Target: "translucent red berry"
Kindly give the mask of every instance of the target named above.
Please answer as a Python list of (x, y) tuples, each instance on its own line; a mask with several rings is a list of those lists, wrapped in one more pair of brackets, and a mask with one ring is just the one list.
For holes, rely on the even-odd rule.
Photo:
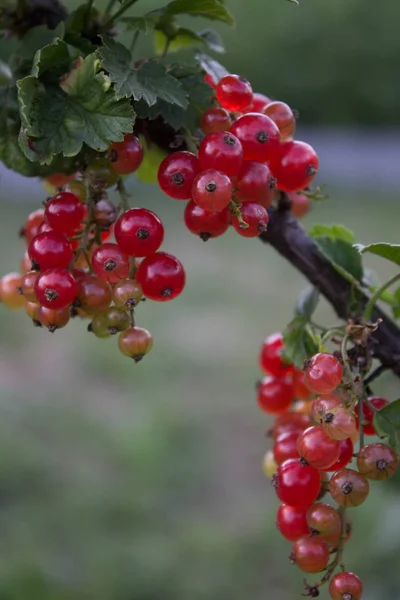
[(232, 197), (233, 188), (232, 183), (228, 176), (222, 172), (211, 169), (207, 169), (199, 173), (194, 180), (192, 190), (192, 196), (195, 203), (204, 210), (212, 212), (216, 211), (220, 211), (227, 207)]
[(142, 257), (155, 253), (161, 245), (164, 238), (164, 228), (162, 222), (154, 212), (144, 208), (131, 208), (123, 213), (119, 218), (115, 224), (114, 233), (116, 240), (121, 249), (127, 254), (131, 256)]
[(235, 135), (226, 131), (219, 131), (205, 136), (201, 142), (199, 148), (199, 161), (201, 170), (212, 169), (219, 171), (230, 177), (237, 176), (242, 166), (243, 160), (243, 150), (242, 145)]
[(266, 373), (277, 376), (281, 376), (293, 371), (294, 367), (291, 363), (288, 363), (283, 360), (282, 353), (284, 346), (283, 337), (281, 333), (275, 333), (268, 336), (264, 341), (261, 347), (259, 361), (261, 369)]
[(120, 175), (129, 174), (137, 170), (141, 164), (143, 159), (143, 148), (138, 138), (133, 134), (125, 134), (123, 142), (116, 142), (111, 145), (109, 153), (112, 168)]
[(44, 219), (44, 209), (37, 209), (29, 214), (27, 219), (21, 231), (21, 235), (25, 236), (26, 243), (29, 245), (33, 238), (37, 235), (39, 227), (42, 223)]
[(282, 434), (286, 432), (295, 431), (299, 432), (303, 431), (311, 425), (308, 415), (300, 413), (294, 412), (285, 412), (278, 415), (274, 422), (271, 432), (272, 437), (276, 439)]
[(152, 300), (159, 301), (166, 301), (171, 300), (179, 295), (183, 290), (185, 283), (185, 272), (182, 263), (175, 257), (164, 252), (158, 252), (153, 255), (146, 257), (140, 264), (136, 273), (136, 280), (141, 285), (144, 296)]
[(148, 330), (138, 327), (131, 327), (122, 332), (119, 336), (118, 343), (119, 348), (122, 354), (131, 358), (136, 362), (139, 362), (151, 349), (153, 345), (153, 339), (151, 334)]
[(212, 133), (220, 131), (228, 131), (231, 126), (232, 122), (229, 112), (225, 109), (220, 107), (211, 107), (205, 111), (202, 115), (201, 119), (200, 126), (202, 130), (206, 135)]
[(285, 461), (292, 458), (298, 458), (297, 443), (301, 431), (297, 430), (286, 432), (279, 435), (275, 440), (273, 448), (273, 453), (274, 459), (277, 464), (281, 464)]
[(338, 460), (329, 467), (321, 469), (325, 471), (333, 472), (337, 471), (348, 465), (352, 459), (354, 451), (353, 441), (349, 438), (339, 441), (340, 447), (340, 451)]
[(230, 130), (241, 142), (243, 149), (243, 155), (245, 160), (252, 160), (264, 163), (269, 160), (279, 148), (280, 133), (276, 124), (268, 116), (257, 113), (248, 113), (238, 118), (233, 124)]
[(85, 274), (77, 279), (76, 278), (77, 284), (76, 306), (82, 309), (86, 313), (92, 315), (104, 312), (108, 307), (110, 305), (112, 296), (111, 289), (108, 283), (103, 279), (94, 275), (89, 274)]
[(195, 203), (194, 200), (190, 200), (185, 208), (184, 215), (184, 221), (186, 226), (190, 232), (199, 236), (204, 242), (211, 238), (218, 237), (225, 233), (229, 227), (231, 219), (230, 211), (228, 206), (222, 210), (213, 212), (207, 211), (202, 208)]
[(306, 518), (307, 509), (303, 507), (295, 507), (285, 504), (281, 504), (277, 512), (276, 523), (278, 529), (284, 538), (292, 542), (294, 542), (301, 538), (306, 536), (310, 533)]
[(286, 411), (293, 401), (294, 397), (293, 392), (293, 384), (291, 378), (288, 376), (283, 377), (267, 376), (261, 382), (258, 387), (258, 395), (257, 395), (259, 407), (265, 412), (272, 414), (278, 414)]
[(217, 99), (222, 107), (232, 112), (236, 112), (244, 110), (252, 103), (253, 97), (253, 92), (250, 83), (246, 80), (235, 74), (231, 74), (222, 78), (218, 83), (216, 90)]
[(272, 174), (277, 180), (277, 186), (280, 190), (288, 192), (300, 191), (307, 187), (313, 180), (318, 170), (319, 162), (317, 154), (310, 145), (299, 141), (289, 141), (281, 144), (280, 146), (271, 157), (269, 164)]
[(291, 202), (291, 211), (294, 216), (299, 219), (301, 218), (310, 211), (312, 202), (310, 198), (304, 194), (296, 192), (288, 192), (287, 194)]
[(20, 287), (20, 291), (25, 299), (31, 302), (37, 302), (35, 291), (34, 290), (37, 278), (38, 278), (39, 274), (37, 271), (33, 270), (29, 271), (22, 277)]
[(69, 192), (60, 192), (54, 196), (46, 203), (45, 210), (45, 219), (52, 229), (66, 235), (72, 235), (79, 227), (85, 215), (85, 208), (79, 197)]
[(281, 502), (296, 507), (308, 507), (315, 501), (319, 493), (321, 481), (319, 471), (309, 465), (305, 465), (297, 459), (289, 459), (279, 466), (273, 478), (273, 483), (276, 492)]
[(71, 247), (68, 241), (62, 234), (55, 231), (49, 231), (38, 234), (31, 242), (28, 248), (28, 252), (33, 265), (36, 270), (44, 271), (51, 268), (59, 267), (64, 268), (68, 266), (72, 260), (73, 254)]
[(299, 435), (297, 446), (300, 457), (310, 465), (318, 469), (324, 469), (329, 467), (337, 461), (340, 454), (340, 446), (339, 442), (328, 437), (324, 430), (321, 426), (311, 426)]
[(44, 306), (38, 306), (36, 318), (42, 326), (47, 328), (52, 334), (54, 332), (58, 329), (65, 327), (68, 323), (70, 319), (70, 313), (69, 308), (62, 308), (56, 309), (48, 308)]
[(326, 411), (322, 419), (322, 425), (327, 435), (336, 440), (343, 440), (348, 438), (355, 434), (357, 430), (356, 425), (356, 418), (352, 412), (344, 407), (338, 406)]
[(362, 580), (355, 574), (351, 572), (340, 572), (333, 576), (329, 584), (329, 593), (332, 600), (361, 600), (363, 589)]
[(343, 468), (333, 474), (330, 480), (329, 487), (331, 496), (340, 506), (351, 507), (357, 506), (363, 503), (367, 497), (369, 492), (369, 484), (367, 478), (356, 471), (348, 468)]
[[(363, 411), (364, 433), (366, 435), (376, 435), (376, 431), (373, 424), (373, 421), (375, 413), (373, 409), (363, 400)], [(368, 397), (369, 402), (376, 410), (380, 410), (389, 404), (389, 402), (386, 398), (378, 397)], [(357, 429), (359, 429), (359, 405), (357, 404), (355, 408)]]
[(91, 261), (94, 273), (99, 277), (110, 283), (114, 283), (128, 276), (130, 268), (129, 256), (116, 244), (110, 243), (105, 243), (94, 251)]
[(357, 456), (357, 465), (358, 471), (368, 479), (373, 480), (383, 480), (392, 477), (396, 472), (398, 468), (398, 458), (393, 449), (383, 443), (374, 443), (361, 448)]
[(305, 366), (305, 382), (311, 392), (318, 394), (328, 394), (334, 391), (341, 382), (343, 371), (342, 366), (337, 358), (331, 354), (327, 353), (320, 353), (315, 355), (309, 360)]
[(16, 310), (24, 307), (26, 300), (22, 294), (20, 294), (20, 290), (22, 279), (20, 273), (12, 272), (3, 276), (0, 281), (0, 298), (2, 303), (9, 309)]
[(318, 502), (310, 506), (307, 510), (306, 518), (309, 529), (313, 536), (318, 536), (329, 542), (331, 538), (335, 538), (339, 534), (340, 536), (341, 526), (342, 522), (340, 516), (335, 508), (326, 503)]
[(208, 73), (207, 73), (204, 78), (204, 81), (214, 89), (216, 89), (217, 85), (217, 82), (215, 82), (212, 76)]
[(289, 140), (294, 134), (296, 126), (296, 121), (295, 116), (291, 108), (286, 103), (279, 101), (275, 101), (269, 103), (263, 110), (262, 112), (273, 120), (279, 128), (281, 141)]
[(343, 402), (339, 396), (335, 394), (325, 394), (320, 396), (313, 401), (311, 409), (310, 414), (311, 419), (317, 424), (322, 424), (324, 417), (324, 415), (332, 409), (338, 407), (344, 407)]
[(184, 200), (191, 198), (192, 186), (194, 180), (200, 169), (199, 160), (194, 154), (184, 151), (179, 151), (167, 156), (161, 163), (158, 172), (158, 181), (161, 188), (167, 195), (175, 199)]
[(255, 93), (253, 94), (253, 98), (252, 103), (245, 112), (255, 112), (262, 113), (268, 104), (271, 103), (271, 99), (269, 98), (265, 95), (261, 93)]
[(62, 268), (52, 268), (39, 275), (35, 285), (35, 291), (38, 302), (43, 306), (53, 309), (61, 309), (70, 305), (76, 297), (78, 289), (75, 279), (70, 272)]
[(304, 371), (295, 369), (293, 373), (293, 377), (294, 393), (297, 400), (307, 400), (311, 397), (311, 392), (305, 384), (304, 377)]
[(267, 165), (256, 161), (244, 161), (243, 165), (235, 182), (235, 196), (240, 202), (253, 201), (259, 203), (265, 208), (269, 207), (273, 200), (275, 192), (275, 182)]
[(113, 289), (112, 294), (112, 298), (115, 305), (119, 308), (134, 308), (141, 300), (143, 296), (143, 291), (140, 285), (136, 280), (132, 279), (123, 279), (116, 283)]
[[(242, 205), (241, 212), (241, 220), (234, 214), (231, 219), (233, 228), (243, 237), (247, 237), (249, 238), (256, 237), (268, 230), (267, 229), (269, 218), (267, 210), (259, 204), (254, 202), (247, 202)], [(247, 227), (242, 223), (246, 223)]]
[(291, 561), (295, 563), (301, 570), (307, 573), (317, 573), (323, 570), (328, 564), (330, 556), (327, 542), (321, 539), (312, 537), (304, 537), (294, 543), (290, 557)]

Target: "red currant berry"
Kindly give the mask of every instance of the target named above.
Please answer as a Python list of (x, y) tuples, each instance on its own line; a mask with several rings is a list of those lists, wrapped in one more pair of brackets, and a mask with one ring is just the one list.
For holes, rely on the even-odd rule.
[(304, 376), (304, 371), (295, 369), (293, 373), (293, 378), (294, 392), (296, 399), (301, 400), (308, 400), (311, 394), (309, 388), (305, 385)]
[(76, 297), (78, 289), (75, 279), (70, 272), (62, 268), (53, 268), (46, 271), (40, 275), (36, 282), (35, 291), (38, 302), (44, 307), (54, 309), (61, 309), (70, 305)]
[(375, 443), (363, 447), (360, 450), (357, 457), (357, 467), (360, 473), (368, 479), (375, 480), (383, 480), (392, 477), (396, 472), (398, 468), (398, 459), (396, 453), (387, 445), (380, 443)]
[(285, 504), (281, 504), (277, 512), (276, 524), (278, 529), (283, 537), (292, 542), (294, 542), (303, 537), (309, 535), (309, 529), (306, 518), (307, 508), (295, 507)]
[(115, 283), (124, 278), (128, 277), (130, 268), (129, 257), (117, 244), (109, 243), (105, 243), (94, 251), (92, 258), (92, 267), (95, 274), (99, 277), (110, 283)]
[(273, 482), (278, 498), (284, 503), (296, 507), (309, 507), (316, 499), (320, 490), (321, 481), (319, 471), (310, 466), (302, 464), (298, 459), (289, 459), (279, 466), (273, 478)]
[(151, 333), (145, 329), (138, 327), (131, 327), (121, 333), (118, 340), (118, 345), (121, 353), (133, 359), (136, 363), (143, 359), (143, 358), (151, 349), (153, 345), (153, 339)]
[(38, 228), (37, 232), (38, 234), (41, 233), (52, 231), (54, 231), (54, 229), (45, 221), (43, 221)]
[(328, 541), (332, 538), (336, 538), (338, 534), (340, 535), (342, 522), (339, 514), (333, 507), (328, 504), (320, 502), (317, 502), (310, 506), (307, 511), (306, 518), (308, 526), (313, 536), (318, 536)]
[(244, 112), (246, 112), (263, 113), (264, 109), (268, 106), (269, 102), (270, 104), (272, 100), (263, 94), (259, 93), (254, 93), (253, 95), (253, 99), (252, 103)]
[(146, 258), (139, 265), (136, 275), (137, 282), (141, 285), (144, 296), (152, 300), (159, 301), (166, 301), (171, 300), (178, 296), (183, 290), (185, 283), (185, 272), (182, 263), (175, 257), (164, 252), (158, 252)]
[(207, 241), (208, 239), (218, 237), (225, 233), (229, 227), (231, 219), (230, 211), (228, 206), (224, 209), (220, 211), (209, 212), (203, 209), (194, 202), (194, 200), (190, 200), (185, 208), (184, 215), (184, 222), (189, 231), (195, 235), (198, 235), (203, 241)]
[(238, 118), (233, 124), (230, 130), (241, 142), (243, 149), (243, 155), (245, 160), (254, 160), (262, 163), (268, 161), (279, 148), (280, 133), (278, 128), (274, 121), (265, 115), (257, 113), (248, 113)]
[(217, 85), (216, 92), (217, 99), (222, 107), (232, 112), (236, 112), (244, 110), (252, 103), (253, 97), (253, 92), (250, 83), (246, 80), (235, 74), (231, 74), (222, 78)]
[(38, 320), (38, 313), (40, 306), (39, 304), (27, 301), (25, 304), (25, 310), (27, 315), (34, 321), (34, 325), (41, 324)]
[[(267, 210), (259, 204), (254, 202), (246, 202), (242, 205), (241, 212), (241, 220), (235, 215), (232, 216), (232, 225), (239, 235), (250, 238), (259, 236), (259, 235), (267, 230), (269, 220), (269, 216)], [(242, 220), (246, 223), (247, 227), (243, 224)]]
[(167, 195), (175, 199), (184, 200), (191, 198), (192, 186), (194, 179), (200, 170), (199, 160), (194, 154), (184, 151), (180, 151), (167, 156), (160, 164), (158, 172), (158, 181), (161, 188)]
[(34, 289), (39, 273), (33, 270), (28, 272), (23, 276), (21, 280), (20, 291), (25, 299), (31, 302), (37, 302), (37, 301)]
[(275, 182), (267, 165), (256, 161), (245, 161), (235, 183), (235, 196), (240, 202), (253, 201), (261, 204), (264, 208), (268, 208), (271, 204), (273, 200), (275, 191)]
[(340, 572), (333, 576), (329, 584), (329, 593), (332, 600), (361, 600), (363, 589), (362, 580), (355, 574), (351, 572)]
[(311, 425), (308, 415), (300, 413), (294, 412), (285, 412), (278, 415), (274, 423), (271, 433), (273, 439), (277, 439), (283, 433), (295, 431), (299, 433), (303, 431)]
[(219, 107), (211, 107), (204, 112), (201, 118), (200, 126), (202, 130), (206, 135), (212, 133), (220, 131), (227, 131), (231, 127), (232, 121), (229, 112), (223, 108)]
[(282, 333), (275, 333), (268, 336), (264, 341), (261, 348), (259, 361), (261, 369), (266, 373), (277, 376), (281, 376), (293, 371), (294, 368), (292, 364), (284, 362), (282, 356), (282, 351), (284, 346)]
[(269, 164), (272, 174), (277, 180), (277, 186), (280, 190), (288, 192), (293, 192), (302, 190), (308, 186), (314, 178), (318, 170), (319, 163), (317, 154), (311, 146), (303, 142), (297, 141), (289, 141), (281, 144), (272, 157)]
[(297, 443), (301, 431), (295, 430), (289, 432), (283, 433), (276, 438), (273, 449), (273, 453), (274, 459), (277, 464), (281, 464), (285, 461), (292, 458), (298, 458)]
[(305, 384), (307, 385), (311, 392), (318, 394), (328, 394), (332, 392), (337, 388), (341, 381), (343, 373), (342, 366), (337, 358), (331, 354), (325, 353), (318, 353), (311, 358), (305, 365)]
[(44, 219), (44, 213), (45, 213), (44, 209), (37, 209), (29, 214), (24, 226), (21, 230), (21, 236), (24, 236), (27, 244), (29, 245), (33, 238), (37, 235), (39, 227), (42, 223)]
[(315, 399), (312, 404), (310, 414), (310, 418), (317, 424), (322, 424), (325, 414), (334, 408), (339, 407), (345, 407), (340, 397), (335, 394), (326, 394)]
[(228, 176), (221, 172), (211, 169), (207, 169), (199, 173), (194, 180), (192, 190), (192, 196), (195, 203), (204, 210), (212, 212), (216, 211), (220, 211), (227, 207), (232, 197), (233, 188), (232, 183)]
[(27, 250), (24, 253), (20, 263), (20, 270), (22, 274), (24, 274), (32, 269), (32, 262), (29, 256), (29, 254)]
[(16, 310), (24, 307), (26, 301), (24, 297), (20, 292), (22, 280), (21, 275), (18, 273), (13, 272), (3, 276), (0, 281), (0, 298), (2, 303), (9, 309)]
[(287, 194), (291, 202), (291, 211), (294, 216), (299, 219), (301, 218), (310, 211), (312, 202), (309, 197), (304, 194), (299, 193), (295, 192), (288, 192)]
[(64, 268), (68, 266), (72, 259), (73, 253), (70, 245), (67, 240), (62, 234), (55, 231), (49, 231), (38, 234), (31, 242), (28, 248), (29, 255), (35, 270), (45, 271), (45, 270), (57, 267)]
[(131, 208), (123, 213), (116, 222), (114, 230), (115, 237), (118, 244), (125, 253), (131, 256), (142, 257), (155, 253), (161, 245), (164, 237), (164, 228), (162, 223), (156, 214), (149, 210), (144, 208)]
[(133, 134), (125, 134), (123, 142), (116, 142), (111, 145), (109, 153), (112, 168), (120, 175), (124, 175), (132, 173), (138, 169), (142, 162), (143, 158), (143, 148), (138, 138)]
[(49, 200), (46, 204), (45, 211), (45, 218), (47, 222), (54, 230), (67, 235), (72, 235), (74, 232), (80, 225), (85, 215), (85, 208), (80, 199), (80, 198), (68, 192), (60, 192)]
[(70, 319), (70, 312), (68, 308), (54, 309), (48, 308), (44, 306), (39, 306), (38, 308), (36, 321), (37, 319), (40, 324), (48, 329), (52, 333), (61, 328), (66, 326)]
[(294, 563), (303, 571), (307, 573), (317, 573), (325, 569), (329, 561), (330, 555), (327, 543), (321, 539), (310, 537), (312, 538), (304, 538), (300, 539), (294, 543), (292, 552), (289, 558)]
[(336, 440), (343, 440), (348, 438), (355, 434), (357, 430), (355, 417), (352, 412), (344, 407), (335, 407), (324, 413), (322, 421), (322, 425), (327, 435)]
[(352, 459), (354, 451), (353, 441), (349, 438), (339, 441), (340, 447), (340, 452), (338, 460), (328, 468), (322, 469), (324, 471), (336, 472), (349, 464)]
[(343, 468), (332, 475), (329, 485), (330, 493), (334, 501), (341, 506), (350, 507), (354, 507), (363, 503), (367, 497), (369, 492), (369, 484), (367, 478), (356, 471), (348, 468)]
[[(365, 435), (376, 435), (376, 431), (373, 422), (374, 417), (375, 413), (371, 407), (363, 400), (363, 410), (364, 432)], [(369, 402), (376, 410), (380, 410), (389, 404), (388, 400), (384, 398), (380, 397), (369, 397)], [(355, 408), (357, 429), (359, 429), (359, 405), (357, 404)]]
[(89, 274), (85, 274), (77, 279), (76, 278), (78, 289), (77, 288), (76, 306), (82, 309), (87, 315), (92, 315), (104, 312), (110, 304), (112, 295), (109, 284), (103, 279), (94, 275)]
[(97, 201), (93, 209), (93, 220), (99, 227), (104, 228), (110, 228), (114, 224), (117, 219), (118, 213), (116, 206), (106, 197), (104, 197)]
[(243, 161), (243, 149), (241, 144), (237, 137), (226, 131), (219, 131), (205, 136), (201, 142), (199, 148), (199, 161), (201, 170), (212, 169), (219, 171), (230, 177), (237, 176), (241, 168)]
[(126, 308), (130, 309), (136, 307), (141, 300), (143, 296), (143, 292), (141, 287), (135, 280), (131, 279), (124, 279), (115, 284), (112, 293), (112, 298), (114, 303), (116, 307), (122, 309)]
[(267, 376), (260, 382), (258, 389), (258, 403), (260, 408), (265, 412), (272, 414), (278, 414), (286, 411), (294, 400), (293, 391), (293, 384), (291, 379), (289, 376), (281, 377)]
[(67, 182), (76, 177), (76, 173), (66, 175), (62, 173), (55, 173), (51, 174), (46, 177), (46, 181), (50, 183), (53, 187), (58, 188), (60, 188), (64, 186)]
[(286, 103), (279, 101), (271, 102), (266, 106), (262, 112), (273, 120), (279, 128), (280, 134), (280, 139), (283, 141), (290, 139), (293, 135), (296, 127), (296, 120), (293, 111)]
[(340, 446), (339, 442), (328, 437), (324, 430), (321, 426), (311, 426), (300, 434), (297, 444), (298, 451), (301, 458), (311, 466), (318, 469), (324, 469), (329, 467), (338, 460), (340, 453)]

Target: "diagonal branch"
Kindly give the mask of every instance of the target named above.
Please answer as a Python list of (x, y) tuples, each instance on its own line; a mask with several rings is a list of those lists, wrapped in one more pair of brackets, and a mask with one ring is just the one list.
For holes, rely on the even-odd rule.
[[(270, 220), (268, 230), (260, 235), (261, 242), (269, 244), (307, 278), (324, 295), (340, 318), (346, 319), (352, 316), (349, 312), (351, 289), (351, 284), (338, 273), (320, 252), (317, 245), (293, 216), (286, 206), (269, 209)], [(378, 359), (384, 367), (391, 370), (400, 377), (400, 329), (383, 311), (375, 307), (371, 320), (383, 319), (378, 328), (371, 336), (374, 357)], [(365, 295), (362, 303), (367, 304), (369, 298)]]

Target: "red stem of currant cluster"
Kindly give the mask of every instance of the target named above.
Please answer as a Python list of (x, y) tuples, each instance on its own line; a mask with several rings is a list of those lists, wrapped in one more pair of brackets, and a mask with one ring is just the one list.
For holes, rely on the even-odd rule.
[[(351, 317), (356, 320), (359, 316), (350, 313), (352, 285), (338, 273), (322, 254), (314, 241), (306, 232), (295, 217), (290, 213), (290, 202), (284, 202), (280, 205), (269, 209), (269, 223), (267, 231), (262, 233), (259, 237), (263, 243), (269, 244), (303, 274), (314, 285), (333, 307), (337, 315), (342, 319), (347, 320)], [(400, 378), (400, 329), (386, 314), (376, 306), (372, 314), (372, 321), (382, 320), (379, 326), (370, 336), (371, 352), (373, 357), (377, 358), (385, 369), (391, 370)], [(360, 313), (370, 300), (367, 295), (363, 293), (360, 303)]]

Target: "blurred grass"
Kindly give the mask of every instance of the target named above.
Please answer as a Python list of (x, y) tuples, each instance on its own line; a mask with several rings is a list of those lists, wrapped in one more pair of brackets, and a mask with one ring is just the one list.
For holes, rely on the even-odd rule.
[[(27, 593), (39, 600), (67, 600), (77, 598), (155, 600), (161, 597), (175, 600), (254, 597), (261, 600), (270, 589), (278, 599), (299, 598), (302, 575), (286, 563), (290, 545), (280, 539), (274, 528), (275, 499), (259, 465), (267, 444), (263, 434), (269, 422), (255, 407), (254, 393), (259, 345), (266, 334), (280, 329), (290, 320), (296, 297), (306, 282), (270, 248), (231, 233), (204, 244), (182, 227), (183, 204), (163, 197), (155, 186), (143, 186), (131, 180), (132, 204), (147, 206), (159, 214), (167, 227), (164, 248), (182, 258), (188, 273), (187, 287), (181, 297), (168, 304), (144, 303), (138, 311), (138, 322), (152, 331), (156, 342), (152, 353), (137, 366), (118, 353), (115, 339), (99, 340), (86, 333), (86, 321), (77, 321), (53, 335), (33, 328), (23, 314), (0, 310), (0, 507), (1, 536), (0, 547), (0, 599), (25, 600)], [(355, 535), (349, 546), (348, 565), (364, 574), (368, 598), (382, 597), (399, 583), (392, 552), (398, 552), (398, 504), (389, 484), (378, 485), (368, 502), (355, 513)], [(398, 241), (397, 221), (390, 216), (395, 197), (376, 198), (356, 191), (331, 190), (331, 200), (315, 205), (304, 223), (344, 221), (363, 243), (377, 240)], [(0, 267), (2, 272), (17, 268), (24, 244), (15, 236), (28, 211), (37, 206), (43, 197), (42, 188), (32, 183), (28, 194), (8, 196), (3, 184)], [(375, 390), (396, 398), (398, 383), (388, 374)], [(325, 304), (316, 317), (325, 323), (335, 319)], [(383, 267), (380, 275), (383, 280), (392, 270), (376, 260), (369, 265)], [(375, 585), (380, 595), (371, 595)]]

